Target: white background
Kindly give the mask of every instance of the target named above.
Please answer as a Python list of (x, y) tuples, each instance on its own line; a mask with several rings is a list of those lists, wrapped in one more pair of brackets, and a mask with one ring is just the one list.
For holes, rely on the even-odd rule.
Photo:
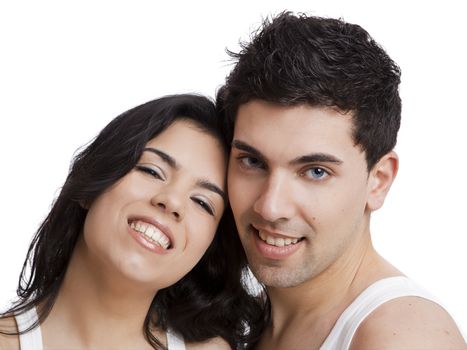
[(248, 39), (249, 33), (258, 26), (263, 16), (283, 10), (304, 11), (320, 16), (343, 17), (346, 21), (360, 24), (383, 46), (402, 69), (403, 120), (397, 148), (401, 161), (399, 174), (383, 209), (374, 214), (372, 228), (375, 245), (382, 255), (441, 299), (465, 331), (467, 327), (466, 242), (467, 197), (466, 172), (467, 131), (466, 127), (467, 35), (461, 1), (428, 2), (386, 1), (234, 1), (210, 3), (199, 1), (176, 2), (146, 1), (18, 1), (0, 2), (0, 223), (0, 306), (5, 306), (14, 296), (18, 276), (32, 235), (48, 211), (64, 180), (74, 151), (89, 140), (115, 116), (136, 105), (165, 94), (188, 92), (197, 92), (213, 96), (231, 68), (225, 48), (236, 50), (240, 39)]

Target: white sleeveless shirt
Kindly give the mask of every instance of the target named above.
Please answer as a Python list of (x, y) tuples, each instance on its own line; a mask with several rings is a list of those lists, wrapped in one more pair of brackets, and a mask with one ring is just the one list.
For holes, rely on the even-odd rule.
[(411, 296), (420, 297), (434, 302), (440, 304), (432, 295), (405, 276), (399, 276), (382, 279), (371, 285), (360, 294), (346, 309), (341, 315), (319, 350), (348, 350), (354, 335), (360, 325), (370, 313), (383, 304), (389, 301), (400, 297)]
[[(41, 331), (39, 326), (26, 333), (19, 335), (20, 347), (21, 350), (43, 350), (43, 347)], [(22, 314), (14, 316), (15, 317), (19, 332), (20, 331), (24, 331), (38, 319), (37, 313), (35, 307)], [(168, 350), (186, 350), (185, 344), (183, 338), (179, 335), (169, 330), (166, 334), (167, 338), (167, 346)]]

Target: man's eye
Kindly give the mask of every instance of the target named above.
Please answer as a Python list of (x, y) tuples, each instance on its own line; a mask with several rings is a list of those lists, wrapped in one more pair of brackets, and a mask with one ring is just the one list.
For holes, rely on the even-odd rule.
[(243, 156), (238, 158), (239, 161), (241, 166), (247, 168), (262, 168), (264, 167), (263, 162), (259, 159), (254, 157), (248, 156)]
[(315, 180), (323, 180), (329, 176), (330, 175), (329, 172), (324, 169), (320, 167), (311, 167), (302, 172), (302, 176), (304, 176), (310, 179)]
[(165, 181), (165, 177), (163, 173), (160, 169), (142, 165), (136, 165), (136, 169), (138, 169), (138, 170), (148, 174), (157, 179)]
[(192, 197), (192, 200), (197, 204), (204, 210), (209, 214), (212, 216), (214, 216), (214, 212), (210, 205), (208, 203), (201, 199), (196, 197)]

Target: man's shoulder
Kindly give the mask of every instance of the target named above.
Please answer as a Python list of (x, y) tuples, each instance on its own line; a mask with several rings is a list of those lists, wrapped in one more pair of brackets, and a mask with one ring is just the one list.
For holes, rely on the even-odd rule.
[(405, 296), (386, 302), (375, 310), (362, 322), (353, 338), (350, 349), (354, 350), (373, 349), (401, 349), (405, 348), (442, 349), (467, 349), (466, 344), (459, 330), (454, 321), (447, 311), (438, 304), (430, 300), (419, 297)]

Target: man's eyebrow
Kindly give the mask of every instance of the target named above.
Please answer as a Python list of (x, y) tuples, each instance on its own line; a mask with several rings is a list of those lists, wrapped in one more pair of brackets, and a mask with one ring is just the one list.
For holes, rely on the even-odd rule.
[[(298, 157), (291, 161), (290, 164), (295, 165), (307, 163), (312, 163), (319, 162), (340, 164), (344, 162), (336, 157), (332, 155), (324, 153), (313, 153)], [(265, 159), (261, 152), (244, 142), (235, 139), (232, 143), (232, 147), (236, 148), (249, 153), (260, 159)]]
[(324, 153), (313, 153), (307, 155), (301, 156), (296, 158), (290, 162), (292, 165), (296, 165), (308, 163), (334, 163), (339, 165), (343, 163), (343, 161), (332, 155)]
[(160, 150), (155, 148), (147, 147), (148, 148), (144, 148), (143, 151), (148, 151), (153, 153), (157, 155), (172, 168), (177, 169), (179, 168), (177, 163), (175, 159), (166, 153)]
[(259, 151), (253, 147), (242, 141), (238, 140), (233, 140), (232, 143), (232, 147), (249, 153), (254, 156), (261, 159), (265, 159), (265, 158), (260, 151)]
[(206, 189), (215, 193), (216, 193), (221, 196), (225, 203), (226, 201), (227, 203), (227, 197), (226, 193), (213, 183), (207, 180), (199, 180), (197, 183), (198, 186), (202, 188)]

